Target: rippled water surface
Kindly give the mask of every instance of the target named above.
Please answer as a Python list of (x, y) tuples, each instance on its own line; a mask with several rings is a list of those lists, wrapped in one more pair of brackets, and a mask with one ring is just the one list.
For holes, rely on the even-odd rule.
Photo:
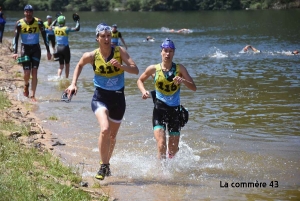
[[(151, 122), (153, 104), (151, 100), (142, 100), (136, 85), (137, 76), (126, 74), (126, 92), (127, 110), (117, 140), (117, 145), (111, 161), (112, 176), (99, 183), (112, 187), (111, 194), (119, 200), (237, 200), (300, 200), (300, 134), (299, 129), (300, 123), (300, 55), (292, 56), (288, 55), (290, 51), (299, 49), (299, 35), (300, 25), (297, 20), (300, 16), (300, 10), (287, 10), (285, 11), (248, 11), (181, 13), (141, 13), (117, 12), (81, 13), (81, 32), (70, 34), (70, 45), (72, 54), (71, 65), (71, 76), (79, 59), (83, 53), (97, 48), (94, 31), (97, 24), (104, 21), (110, 24), (117, 23), (127, 44), (129, 53), (136, 62), (141, 72), (149, 65), (161, 62), (159, 45), (167, 36), (175, 41), (176, 49), (174, 61), (187, 67), (197, 86), (197, 91), (193, 92), (182, 86), (181, 103), (190, 110), (190, 120), (181, 133), (180, 150), (174, 159), (166, 161), (162, 164), (156, 160), (156, 144), (152, 133)], [(61, 93), (69, 84), (71, 80), (54, 81), (59, 63), (45, 60), (45, 49), (43, 49), (43, 58), (39, 71), (39, 83), (37, 91), (38, 100), (37, 113), (40, 118), (45, 120), (43, 126), (53, 131), (53, 136), (64, 142), (66, 146), (56, 147), (54, 152), (61, 156), (64, 162), (79, 167), (84, 178), (92, 178), (98, 169), (99, 155), (97, 145), (99, 127), (89, 105), (94, 91), (92, 83), (93, 71), (91, 66), (85, 66), (78, 82), (79, 92), (70, 103), (59, 102)], [(248, 43), (261, 50), (261, 54), (241, 53), (242, 48)], [(165, 28), (175, 29), (188, 28), (192, 30), (189, 34), (165, 33)], [(266, 187), (241, 187), (242, 183), (266, 183)], [(22, 13), (7, 12), (7, 16), (13, 21), (22, 17)], [(66, 13), (68, 26), (76, 26), (71, 20), (72, 13)], [(155, 42), (143, 42), (148, 34), (155, 38)], [(13, 22), (8, 22), (6, 30), (12, 35)], [(47, 12), (34, 12), (38, 17), (45, 18)], [(150, 91), (154, 86), (150, 80), (145, 84)], [(59, 121), (50, 121), (49, 116), (57, 116)]]

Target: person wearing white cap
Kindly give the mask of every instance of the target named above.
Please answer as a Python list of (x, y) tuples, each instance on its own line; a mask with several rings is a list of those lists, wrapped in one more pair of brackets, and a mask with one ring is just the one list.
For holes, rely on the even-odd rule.
[[(173, 158), (179, 149), (180, 131), (184, 124), (180, 117), (181, 112), (180, 97), (180, 90), (182, 83), (191, 90), (196, 91), (196, 85), (185, 67), (181, 64), (177, 64), (172, 61), (175, 53), (175, 46), (172, 40), (167, 38), (161, 45), (161, 56), (162, 62), (160, 63), (148, 66), (138, 79), (137, 85), (142, 94), (142, 99), (146, 99), (152, 96), (154, 103), (153, 115), (152, 120), (154, 135), (157, 143), (158, 155), (159, 159)], [(155, 91), (151, 92), (145, 89), (144, 82), (150, 77), (154, 77), (154, 83)], [(168, 129), (169, 137), (168, 144), (166, 141), (166, 129)]]
[(111, 176), (110, 165), (110, 161), (116, 142), (116, 137), (125, 113), (126, 105), (124, 92), (125, 82), (125, 72), (138, 75), (139, 70), (135, 63), (124, 48), (119, 46), (112, 47), (111, 42), (111, 27), (104, 23), (100, 23), (96, 28), (96, 40), (99, 47), (93, 51), (84, 53), (77, 65), (74, 71), (72, 83), (65, 91), (69, 98), (73, 92), (75, 96), (78, 90), (77, 85), (78, 78), (84, 66), (90, 64), (94, 71), (94, 75), (93, 82), (95, 89), (91, 104), (91, 107), (97, 119), (100, 126), (100, 132), (98, 140), (98, 144), (100, 157), (100, 168), (95, 177), (97, 179), (102, 180), (107, 176)]
[(50, 44), (49, 41), (51, 41), (52, 48), (53, 50), (53, 54), (56, 50), (55, 49), (55, 42), (56, 44), (55, 38), (54, 31), (51, 26), (52, 22), (52, 17), (51, 15), (47, 15), (47, 20), (48, 21), (44, 22), (45, 29), (47, 36), (46, 38), (48, 43)]

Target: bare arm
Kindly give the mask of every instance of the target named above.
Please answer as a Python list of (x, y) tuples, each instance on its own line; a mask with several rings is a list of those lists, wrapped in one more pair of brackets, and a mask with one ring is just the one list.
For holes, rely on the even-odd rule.
[(145, 89), (144, 82), (150, 77), (152, 77), (156, 70), (155, 65), (151, 65), (146, 68), (146, 69), (138, 79), (137, 81), (137, 85), (140, 90), (142, 94), (142, 98), (145, 99), (149, 98), (150, 96), (150, 92)]
[(126, 49), (127, 51), (127, 45), (125, 43), (124, 39), (122, 37), (120, 38)]
[(180, 70), (179, 69), (180, 76), (175, 76), (173, 80), (174, 80), (175, 84), (181, 84), (181, 83), (185, 84), (188, 88), (194, 91), (196, 91), (196, 89), (197, 89), (195, 84), (193, 80), (189, 74), (187, 70), (183, 65), (179, 64)]
[(110, 60), (110, 63), (114, 66), (118, 68), (122, 69), (127, 72), (133, 74), (138, 74), (139, 72), (139, 70), (132, 58), (131, 58), (126, 50), (121, 47), (120, 48), (120, 53), (122, 61), (127, 65), (124, 65), (119, 63), (118, 60), (114, 59), (114, 58)]
[(91, 52), (87, 52), (83, 54), (83, 55), (77, 64), (75, 68), (71, 85), (65, 90), (68, 94), (69, 97), (72, 92), (74, 92), (76, 95), (77, 91), (77, 83), (79, 76), (80, 75), (82, 70), (85, 65), (90, 63), (91, 64), (93, 63), (94, 55), (94, 51)]
[(79, 31), (80, 29), (80, 25), (79, 21), (76, 21), (76, 26), (70, 29), (71, 32)]

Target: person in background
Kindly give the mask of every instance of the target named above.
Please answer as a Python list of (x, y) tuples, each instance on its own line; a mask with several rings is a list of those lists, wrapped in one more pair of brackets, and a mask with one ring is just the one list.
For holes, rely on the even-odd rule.
[(4, 32), (5, 25), (6, 23), (6, 19), (2, 10), (2, 8), (0, 5), (0, 43), (2, 43), (2, 40)]
[(246, 45), (243, 49), (244, 52), (246, 52), (250, 50), (251, 50), (256, 53), (259, 53), (261, 51), (257, 49), (250, 45)]
[(54, 31), (55, 36), (57, 45), (57, 52), (54, 54), (56, 59), (57, 57), (59, 61), (59, 65), (58, 74), (57, 72), (58, 77), (61, 77), (62, 72), (65, 66), (65, 75), (67, 79), (69, 76), (70, 64), (71, 54), (69, 46), (69, 40), (68, 40), (70, 31), (71, 32), (75, 32), (80, 30), (80, 24), (78, 19), (76, 22), (76, 26), (72, 28), (65, 26), (65, 22), (66, 22), (65, 16), (61, 15), (51, 24), (56, 24), (56, 20), (58, 24), (58, 26), (51, 26)]
[[(180, 107), (180, 89), (182, 84), (194, 91), (196, 91), (196, 85), (185, 67), (181, 64), (172, 63), (175, 52), (175, 46), (172, 40), (167, 38), (161, 45), (161, 63), (151, 65), (146, 68), (137, 81), (137, 85), (142, 94), (142, 99), (146, 99), (150, 97), (150, 92), (145, 89), (144, 82), (150, 77), (154, 77), (154, 83), (156, 100), (154, 98), (154, 105), (152, 121), (154, 134), (157, 143), (158, 155), (158, 159), (165, 159), (167, 155), (170, 158), (174, 157), (179, 150), (180, 128), (181, 130), (179, 117)], [(168, 129), (169, 137), (169, 143), (166, 142), (166, 129)]]
[[(30, 97), (32, 101), (36, 101), (35, 96), (38, 81), (37, 77), (38, 69), (40, 62), (41, 54), (41, 50), (39, 42), (39, 33), (41, 33), (43, 39), (46, 47), (48, 60), (52, 59), (48, 44), (46, 38), (46, 34), (44, 26), (42, 20), (33, 16), (33, 7), (30, 5), (26, 5), (24, 8), (24, 15), (25, 17), (17, 21), (15, 27), (15, 36), (13, 40), (13, 49), (14, 51), (13, 58), (18, 60), (19, 63), (22, 63), (24, 72), (24, 80), (25, 84), (23, 94), (25, 97), (29, 97), (29, 82), (30, 76), (32, 76), (31, 87), (31, 95)], [(18, 56), (18, 44), (19, 36), (21, 36), (21, 57)]]
[(51, 41), (52, 48), (53, 50), (53, 54), (56, 50), (55, 49), (55, 37), (54, 32), (51, 26), (52, 22), (52, 16), (48, 15), (46, 16), (47, 20), (48, 21), (44, 22), (45, 30), (47, 35), (46, 35), (47, 37), (46, 38), (49, 45), (49, 41)]
[(94, 76), (93, 81), (95, 89), (91, 104), (92, 111), (94, 112), (100, 126), (100, 133), (98, 143), (100, 158), (100, 168), (98, 172), (95, 176), (96, 179), (103, 180), (107, 176), (111, 176), (110, 165), (110, 161), (116, 142), (116, 137), (122, 121), (125, 111), (126, 105), (124, 92), (125, 82), (125, 78), (124, 76), (125, 72), (132, 74), (138, 74), (139, 72), (138, 68), (133, 60), (124, 48), (119, 46), (112, 47), (111, 42), (111, 27), (104, 23), (100, 23), (96, 28), (96, 40), (98, 43), (99, 47), (93, 51), (84, 53), (77, 65), (74, 71), (72, 83), (65, 91), (69, 98), (73, 92), (76, 96), (77, 90), (77, 84), (78, 78), (84, 66), (90, 64), (94, 71)]
[(155, 40), (156, 39), (151, 36), (147, 36), (146, 39), (146, 41), (154, 42)]
[(296, 55), (300, 53), (298, 52), (300, 51), (296, 50), (291, 52), (293, 53), (291, 54)]
[(117, 29), (117, 25), (115, 24), (113, 25), (112, 26), (112, 37), (111, 41), (112, 40), (111, 42), (113, 46), (118, 46), (120, 45), (119, 41), (119, 37), (120, 38), (122, 42), (126, 49), (127, 49), (127, 46), (122, 36), (121, 31), (120, 33)]

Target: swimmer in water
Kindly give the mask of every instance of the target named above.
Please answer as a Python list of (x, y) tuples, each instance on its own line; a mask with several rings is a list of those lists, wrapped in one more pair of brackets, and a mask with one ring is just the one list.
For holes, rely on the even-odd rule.
[(260, 53), (261, 51), (255, 48), (250, 45), (246, 45), (243, 49), (244, 52), (246, 52), (250, 50), (251, 50), (256, 53)]

